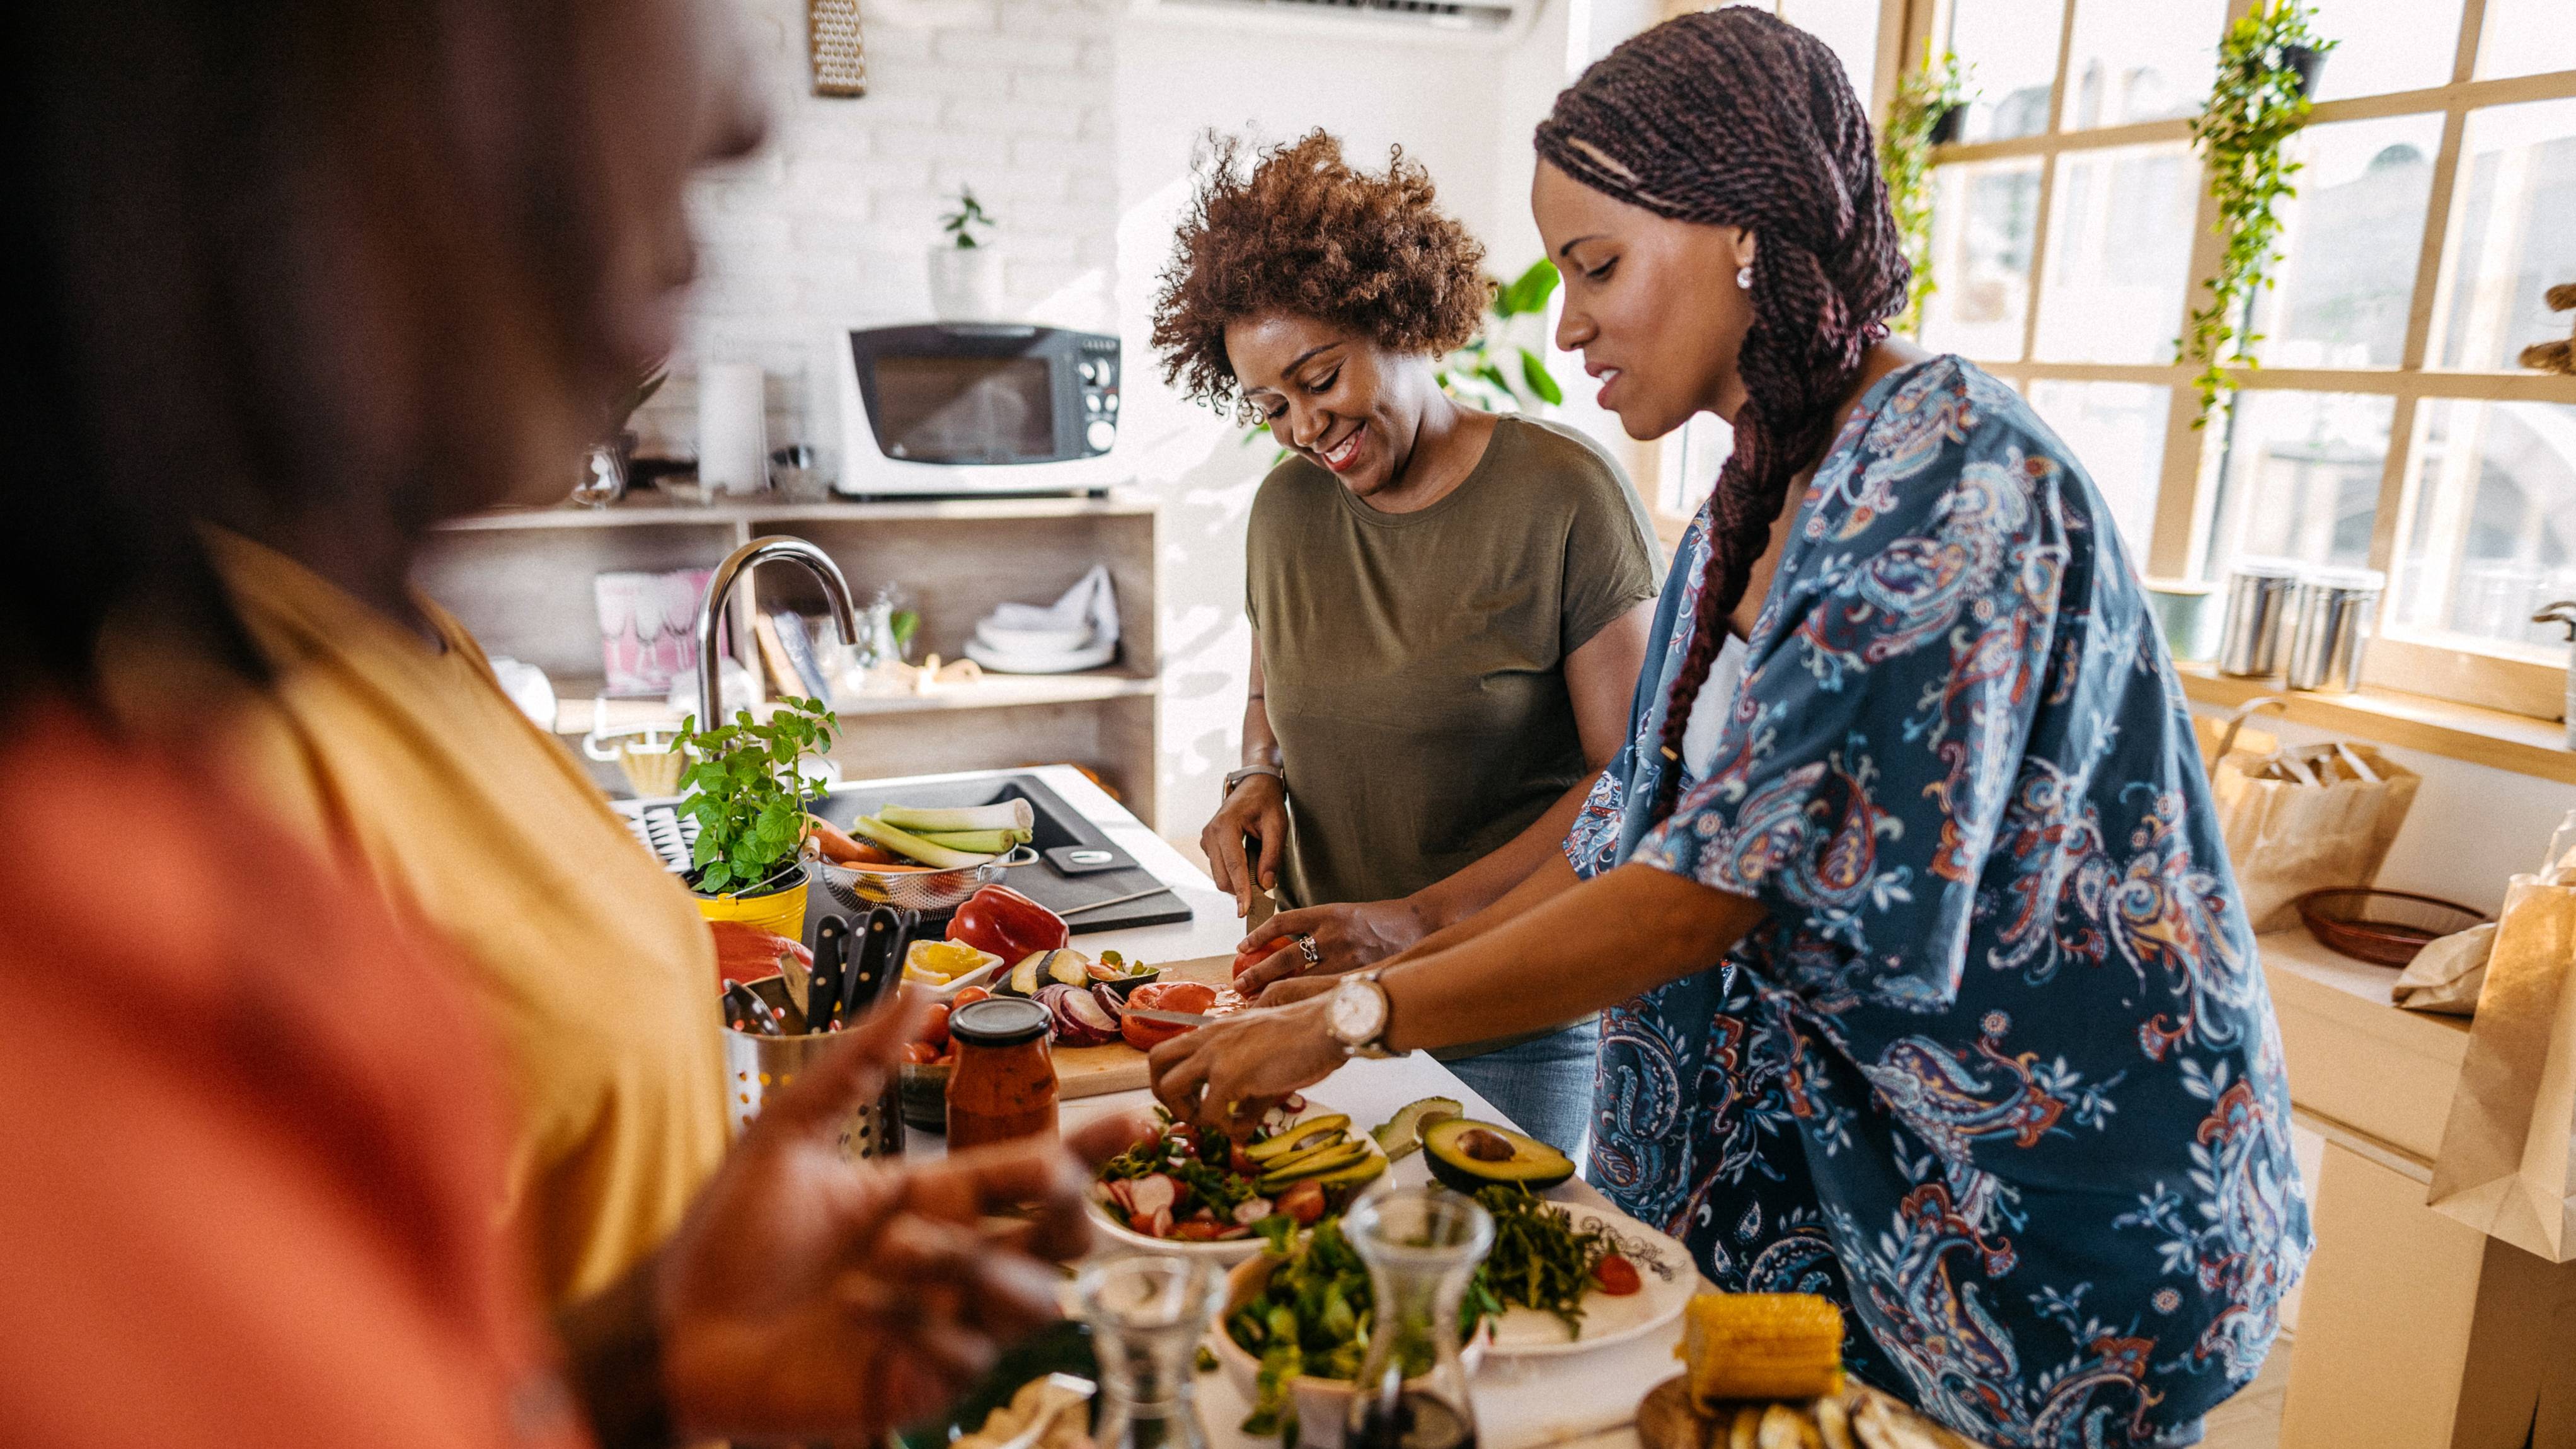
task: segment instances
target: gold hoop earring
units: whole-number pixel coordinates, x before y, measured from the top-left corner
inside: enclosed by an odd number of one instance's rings
[[[1753,282],[1753,269],[1749,263],[1739,268],[1736,277],[1736,281],[1740,289],[1749,291]]]

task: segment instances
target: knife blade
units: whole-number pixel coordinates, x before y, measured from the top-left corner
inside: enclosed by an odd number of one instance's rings
[[[1212,1024],[1224,1018],[1212,1015],[1151,1008],[1129,1008],[1122,1013],[1122,1017],[1142,1020],[1153,1023],[1194,1027]]]

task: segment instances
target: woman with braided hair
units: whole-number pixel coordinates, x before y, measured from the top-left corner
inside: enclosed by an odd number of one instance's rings
[[[2011,390],[1970,365],[1886,338],[1906,283],[1862,109],[1824,45],[1742,7],[1685,16],[1632,39],[1581,77],[1538,130],[1537,223],[1568,279],[1559,343],[1580,351],[1630,435],[1653,438],[1708,410],[1733,424],[1736,447],[1672,566],[1625,750],[1598,781],[1566,856],[1488,909],[1312,999],[1188,1034],[1155,1051],[1156,1092],[1200,1117],[1242,1111],[1326,1075],[1349,1054],[1409,1050],[1605,1007],[1590,1175],[1627,1210],[1688,1240],[1701,1270],[1730,1290],[1822,1292],[1845,1306],[1851,1368],[1980,1443],[2008,1446],[2191,1444],[2205,1414],[2259,1370],[2310,1243],[2276,1024],[2174,676],[2101,498],[2068,449]]]

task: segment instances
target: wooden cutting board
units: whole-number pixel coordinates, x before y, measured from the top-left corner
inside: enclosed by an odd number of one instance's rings
[[[1120,1042],[1104,1046],[1052,1049],[1060,1099],[1068,1100],[1144,1088],[1151,1081],[1146,1055]],[[1162,981],[1193,980],[1222,988],[1229,983],[1233,957],[1217,956],[1162,964]]]
[[[1841,1400],[1785,1403],[1728,1403],[1714,1415],[1701,1413],[1691,1404],[1686,1376],[1664,1380],[1640,1402],[1635,1428],[1644,1449],[1979,1449],[1969,1441],[1937,1425],[1905,1403],[1850,1379]]]

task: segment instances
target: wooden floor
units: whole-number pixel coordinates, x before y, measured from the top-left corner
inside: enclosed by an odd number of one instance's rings
[[[2292,1351],[2290,1339],[2280,1338],[2255,1381],[2207,1417],[2203,1449],[2277,1449]]]

